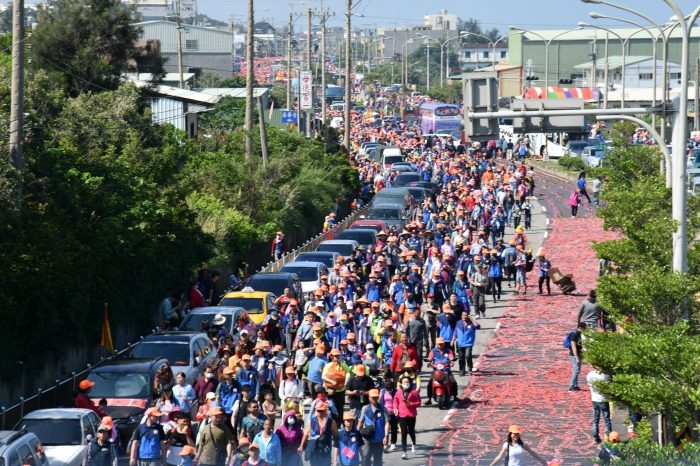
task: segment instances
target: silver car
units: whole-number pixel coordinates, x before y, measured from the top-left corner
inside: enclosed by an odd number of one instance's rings
[[[80,466],[83,460],[88,442],[96,436],[96,431],[100,423],[100,418],[95,412],[89,409],[73,408],[38,409],[25,415],[15,426],[15,430],[26,430],[36,435],[44,446],[45,454],[51,466]]]

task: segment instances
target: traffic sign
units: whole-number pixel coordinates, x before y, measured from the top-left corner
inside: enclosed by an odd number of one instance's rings
[[[282,117],[281,119],[282,123],[296,123],[297,121],[297,112],[294,110],[282,110]]]

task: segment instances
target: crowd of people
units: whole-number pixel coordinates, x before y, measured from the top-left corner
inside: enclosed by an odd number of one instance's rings
[[[533,290],[526,277],[538,267],[540,293],[550,293],[548,272],[552,265],[541,248],[534,255],[526,233],[532,226],[532,202],[535,175],[532,167],[479,145],[461,146],[447,138],[423,138],[417,130],[412,137],[398,124],[376,125],[353,112],[351,156],[362,186],[357,202],[370,202],[376,191],[392,187],[396,174],[357,152],[361,143],[370,140],[399,146],[422,179],[435,185],[432,195],[424,200],[411,200],[406,226],[379,232],[376,243],[337,260],[316,291],[305,295],[294,289],[285,289],[261,325],[254,325],[247,315],[240,316],[233,334],[215,320],[205,328],[219,357],[192,386],[181,375],[165,366],[155,388],[156,396],[126,450],[132,465],[159,462],[177,465],[302,465],[302,459],[312,465],[381,465],[385,454],[400,448],[402,458],[408,458],[421,443],[415,427],[420,406],[458,399],[459,389],[456,377],[476,372],[472,355],[480,320],[489,316],[489,305],[505,298],[507,293],[526,294]],[[284,235],[279,231],[271,245],[271,255],[278,258],[288,252]],[[201,305],[213,302],[209,290],[194,283],[191,292]],[[174,296],[163,311],[164,317],[179,305]],[[519,455],[517,447],[508,454]]]

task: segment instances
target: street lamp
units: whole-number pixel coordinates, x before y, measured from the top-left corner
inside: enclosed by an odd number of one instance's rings
[[[545,88],[548,93],[549,81],[549,55],[548,50],[551,43],[557,38],[573,31],[582,29],[582,23],[579,23],[577,28],[573,30],[567,30],[555,35],[549,39],[547,39],[538,33],[517,27],[511,27],[512,30],[520,31],[520,33],[526,33],[531,34],[541,39],[545,44]]]
[[[495,71],[496,59],[496,52],[495,54],[496,45],[501,41],[510,37],[511,33],[508,34],[496,39],[495,41],[491,40],[488,36],[472,32],[464,32],[464,35],[473,35],[485,39],[492,47],[492,63],[493,71]],[[514,29],[518,30],[519,28],[510,27]],[[478,57],[476,61],[478,62]]]
[[[686,174],[685,147],[688,134],[687,109],[688,91],[688,71],[690,32],[700,12],[700,5],[688,16],[684,15],[674,0],[663,0],[671,8],[675,16],[672,20],[676,23],[669,29],[669,35],[675,27],[680,26],[682,32],[680,93],[676,116],[674,120],[672,139],[672,218],[678,225],[673,237],[673,271],[687,273],[687,251],[688,245],[686,204],[687,200],[686,187]],[[652,24],[657,24],[643,13],[628,7],[603,0],[580,0],[585,3],[603,4],[628,12],[645,19]]]
[[[688,132],[687,110],[688,98],[688,71],[690,34],[695,21],[700,13],[700,5],[686,18],[673,0],[663,0],[674,12],[682,33],[680,94],[678,106],[678,112],[674,121],[672,142],[673,146],[672,179],[672,219],[678,223],[678,227],[673,237],[673,271],[687,273],[687,250],[688,246],[687,231],[687,221],[686,202],[687,204],[685,149]]]
[[[444,86],[443,71],[443,64],[444,48],[449,42],[457,39],[461,39],[469,34],[465,31],[460,31],[459,35],[455,37],[446,39],[441,45],[441,58],[440,62],[441,66],[441,75],[440,82],[441,86]],[[449,50],[448,52],[446,64],[444,70],[444,76],[449,79]]]
[[[371,53],[372,45],[378,43],[383,40],[383,38],[379,38],[370,42],[369,45],[367,59],[367,72],[370,73],[371,71]],[[378,47],[376,47],[375,50],[375,59],[378,55]]]
[[[408,88],[408,59],[407,54],[408,56],[407,48],[408,44],[413,43],[414,39],[410,38],[405,41],[402,45],[402,81],[405,87]],[[406,52],[403,50],[406,49]]]
[[[663,45],[663,66],[662,89],[664,89],[664,101],[665,99],[665,90],[667,87],[667,73],[666,69],[667,65],[667,38],[664,30],[659,24],[651,23],[659,29],[659,35],[655,35],[650,29],[636,22],[627,19],[605,15],[596,12],[592,12],[588,14],[594,19],[608,19],[625,23],[630,24],[646,31],[649,35],[652,41],[653,48],[652,53],[653,69],[652,78],[653,82],[652,99],[652,107],[656,107],[657,95],[657,41],[661,36]],[[656,129],[656,114],[652,114],[652,125]],[[665,133],[663,124],[661,135],[662,139]],[[665,143],[665,141],[660,142]],[[607,53],[606,58],[607,61]]]
[[[632,35],[625,38],[621,37],[620,35],[609,29],[604,27],[594,25],[584,22],[579,22],[578,25],[580,27],[588,27],[596,29],[604,30],[608,33],[613,35],[619,39],[622,47],[622,59],[621,72],[622,84],[621,93],[620,108],[624,108],[625,96],[625,86],[626,60],[626,56],[627,44]],[[596,86],[597,77],[593,75],[593,85]],[[606,89],[607,91],[607,82],[606,84]]]
[[[420,34],[416,34],[425,40],[426,46],[426,89],[430,91],[430,40],[433,40],[437,42],[437,39],[426,35]]]

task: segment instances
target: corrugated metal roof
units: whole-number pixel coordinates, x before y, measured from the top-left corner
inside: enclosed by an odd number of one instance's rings
[[[235,98],[246,98],[246,88],[202,88],[197,90],[202,93],[219,96],[229,96]],[[269,90],[268,88],[262,87],[260,88],[253,88],[253,97],[256,98],[265,95]]]
[[[233,53],[234,32],[224,30],[190,25],[182,25],[182,40],[183,52],[187,54],[206,53]],[[146,40],[156,39],[160,41],[161,53],[177,53],[177,24],[173,22],[160,20],[137,23],[133,25],[142,29],[141,39]]]
[[[169,86],[159,85],[154,85],[148,82],[140,81],[132,81],[138,88],[147,88],[156,94],[163,96],[169,97],[173,99],[203,105],[213,106],[221,100],[221,97],[217,95],[206,94],[201,92],[177,88]]]
[[[601,69],[605,68],[607,63],[608,69],[614,69],[621,68],[623,64],[623,56],[611,56],[607,57],[597,58],[595,64],[597,69]],[[639,63],[652,60],[652,57],[648,56],[624,56],[624,66],[630,66]],[[591,69],[592,64],[591,60],[586,62],[573,66],[574,69]],[[653,64],[649,66],[653,66]]]
[[[630,37],[634,39],[646,40],[650,40],[649,34],[636,28],[615,28],[602,24],[599,26],[606,27],[611,33],[595,27],[587,27],[580,29],[576,29],[528,30],[523,32],[522,36],[529,41],[535,41],[552,40],[554,37],[559,42],[589,40],[595,39],[600,40],[605,38],[607,33],[609,40],[620,40],[612,33],[617,34],[624,39]],[[683,36],[679,28],[675,28],[671,35],[672,38],[679,38]],[[700,37],[700,28],[694,27],[691,31],[691,37]],[[515,28],[510,30],[516,32],[521,29]],[[591,26],[598,26],[596,24],[591,23]],[[652,28],[653,33],[658,32]]]

